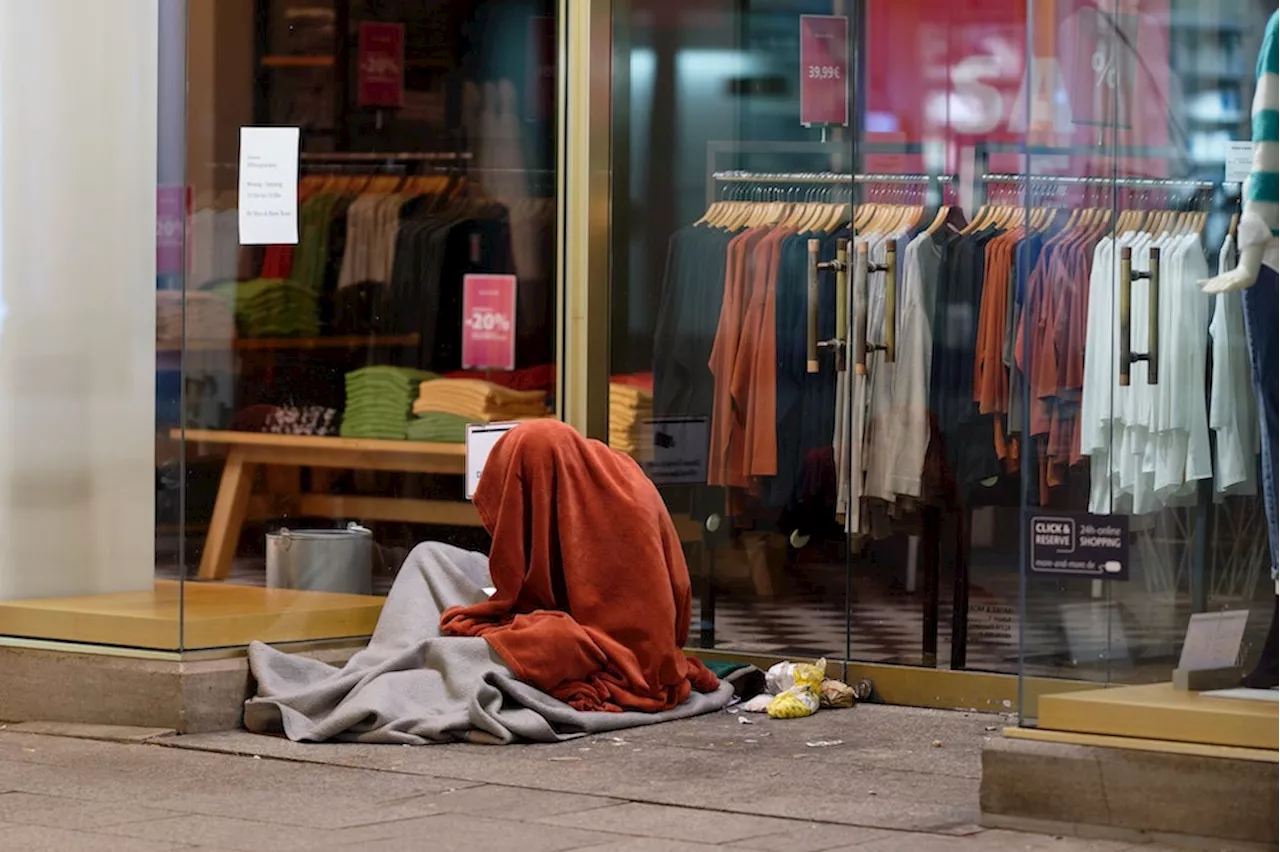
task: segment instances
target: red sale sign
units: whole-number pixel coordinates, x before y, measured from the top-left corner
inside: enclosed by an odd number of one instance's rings
[[[800,19],[800,100],[801,124],[807,127],[814,125],[847,125],[849,117],[849,79],[848,19],[842,16],[802,15]]]
[[[363,22],[359,26],[358,52],[357,103],[363,107],[398,108],[403,105],[404,93],[404,66],[405,29],[403,24]]]
[[[469,274],[464,276],[462,328],[462,368],[467,369],[492,369],[511,370],[515,368],[515,323],[517,288],[517,278],[512,275]]]
[[[957,173],[977,148],[998,149],[986,164],[989,171],[1014,172],[1029,168],[1017,149],[1022,144],[1071,152],[1055,158],[1038,153],[1029,167],[1037,173],[1103,175],[1112,173],[1111,145],[1130,150],[1164,148],[1171,144],[1169,105],[1177,101],[1170,64],[1170,0],[1124,0],[1100,5],[1094,0],[992,0],[868,0],[865,118],[872,141],[905,140],[938,150],[936,161],[927,165],[916,155],[908,156],[907,171],[935,168]],[[1159,177],[1167,170],[1167,157],[1136,154],[1118,157],[1120,174]],[[869,161],[867,170],[881,170]]]

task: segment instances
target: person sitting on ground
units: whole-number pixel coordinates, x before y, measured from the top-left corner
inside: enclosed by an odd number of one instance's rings
[[[687,657],[682,650],[689,636],[692,605],[691,583],[680,540],[660,495],[635,461],[555,420],[522,423],[501,438],[488,458],[473,499],[483,524],[493,538],[489,561],[494,593],[487,602],[446,610],[440,623],[444,635],[482,636],[519,679],[583,711],[667,711],[686,701],[692,690],[708,694],[718,689],[718,680],[700,661]]]

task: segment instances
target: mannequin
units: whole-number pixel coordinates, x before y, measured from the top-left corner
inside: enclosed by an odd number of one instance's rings
[[[1277,213],[1277,163],[1278,12],[1273,13],[1267,25],[1257,65],[1257,82],[1252,109],[1253,165],[1244,195],[1243,213],[1238,228],[1239,264],[1235,269],[1201,283],[1204,293],[1211,295],[1242,291],[1247,336],[1261,424],[1264,497],[1270,542],[1272,581],[1277,580],[1277,403],[1277,372],[1278,330],[1277,235],[1280,231]],[[1273,616],[1262,654],[1253,671],[1244,678],[1243,685],[1256,688],[1273,688],[1280,679],[1277,656],[1277,608],[1273,605]]]

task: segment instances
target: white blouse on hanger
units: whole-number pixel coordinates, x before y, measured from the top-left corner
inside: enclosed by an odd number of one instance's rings
[[[1260,435],[1256,398],[1252,380],[1241,292],[1220,293],[1215,297],[1213,319],[1209,329],[1213,348],[1212,384],[1210,401],[1209,422],[1216,435],[1215,498],[1220,500],[1226,496],[1251,496],[1257,494],[1257,457],[1260,451]],[[1234,238],[1228,234],[1219,255],[1218,274],[1234,269],[1238,260]]]
[[[1132,232],[1102,240],[1096,247],[1089,294],[1084,386],[1081,403],[1081,453],[1090,457],[1091,477],[1090,511],[1097,514],[1124,513],[1145,514],[1194,501],[1196,482],[1213,476],[1205,399],[1206,329],[1209,321],[1208,300],[1200,296],[1197,282],[1208,275],[1199,235],[1152,235]],[[1149,249],[1161,249],[1159,372],[1157,384],[1147,383],[1147,363],[1138,361],[1131,368],[1131,386],[1121,387],[1118,382],[1118,353],[1126,341],[1120,340],[1119,307],[1119,250],[1130,247],[1134,272],[1149,272]],[[1132,350],[1148,352],[1148,279],[1132,281],[1131,310]]]

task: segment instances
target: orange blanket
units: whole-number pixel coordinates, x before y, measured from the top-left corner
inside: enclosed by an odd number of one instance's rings
[[[493,538],[489,567],[496,592],[489,601],[444,612],[441,627],[445,635],[483,636],[519,679],[583,711],[665,711],[683,702],[693,690],[713,692],[719,683],[700,661],[685,657],[682,648],[689,635],[692,601],[690,579],[678,536],[655,488],[632,459],[580,434],[559,421],[530,421],[512,430],[498,442],[487,462],[474,499],[482,522]]]

